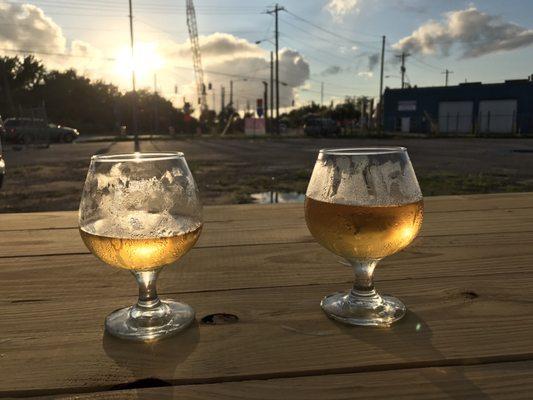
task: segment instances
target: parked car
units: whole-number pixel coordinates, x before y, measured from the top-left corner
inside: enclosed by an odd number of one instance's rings
[[[28,144],[35,142],[65,142],[69,143],[75,140],[80,135],[76,129],[51,123],[46,123],[44,119],[24,118],[9,118],[4,121],[5,137],[5,141],[10,142]]]
[[[309,118],[304,125],[304,133],[308,136],[334,136],[340,134],[341,130],[337,123],[333,119],[327,118]]]
[[[3,158],[2,144],[0,139],[0,189],[2,186],[5,174],[5,162]]]

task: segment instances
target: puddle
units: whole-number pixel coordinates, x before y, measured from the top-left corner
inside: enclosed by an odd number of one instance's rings
[[[297,192],[278,192],[273,191],[269,192],[265,192],[255,193],[251,194],[251,196],[253,203],[263,204],[280,203],[290,203],[303,202],[305,199],[305,194]]]

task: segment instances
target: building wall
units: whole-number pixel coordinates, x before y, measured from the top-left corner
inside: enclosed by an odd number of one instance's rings
[[[529,80],[519,80],[496,84],[467,83],[456,86],[397,89],[386,89],[384,95],[384,126],[387,131],[400,131],[402,118],[410,117],[410,132],[428,133],[435,129],[439,126],[439,104],[445,102],[473,102],[471,130],[476,131],[480,129],[479,112],[480,102],[486,100],[516,100],[517,106],[515,131],[524,134],[533,134],[533,82]],[[412,107],[414,102],[417,107]],[[467,124],[463,120],[461,124]]]

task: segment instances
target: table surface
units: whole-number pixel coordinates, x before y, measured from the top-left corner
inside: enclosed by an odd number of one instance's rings
[[[411,247],[382,261],[375,274],[378,290],[399,296],[410,310],[405,318],[390,328],[347,327],[325,317],[318,304],[323,295],[350,287],[353,272],[314,241],[306,229],[302,204],[219,206],[205,207],[205,228],[197,245],[177,264],[164,269],[158,284],[161,297],[184,300],[197,310],[197,324],[177,336],[151,344],[126,342],[104,335],[103,322],[108,312],[136,301],[136,285],[128,272],[108,267],[89,254],[78,236],[77,215],[74,211],[0,215],[0,397],[72,398],[81,399],[280,399],[411,398],[434,399],[527,399],[533,390],[533,193],[427,198],[423,231]],[[219,312],[234,314],[240,319],[237,323],[208,325],[201,323],[201,316]]]

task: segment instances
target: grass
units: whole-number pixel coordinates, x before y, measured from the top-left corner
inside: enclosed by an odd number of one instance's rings
[[[502,174],[489,173],[471,174],[461,174],[449,172],[439,172],[419,175],[419,181],[422,191],[425,196],[447,195],[458,194],[478,194],[502,192],[516,192],[533,191],[533,179],[523,179],[519,177]]]
[[[251,193],[272,191],[305,193],[312,169],[298,169],[279,166],[264,166],[242,162],[212,161],[197,162],[192,161],[189,165],[199,186],[203,204],[235,204],[252,202]],[[52,163],[44,165],[33,165],[13,167],[9,169],[9,174],[0,193],[0,211],[7,212],[62,210],[74,210],[78,208],[81,190],[87,169],[87,162],[74,161],[67,163]],[[424,196],[460,194],[478,194],[500,192],[514,192],[533,191],[533,178],[524,175],[508,174],[494,170],[486,173],[465,173],[445,171],[432,171],[416,170]]]

